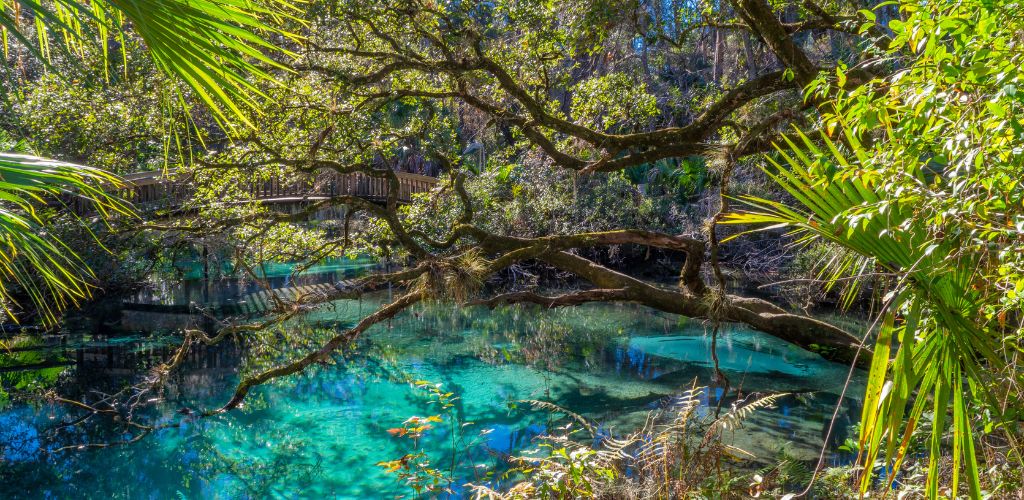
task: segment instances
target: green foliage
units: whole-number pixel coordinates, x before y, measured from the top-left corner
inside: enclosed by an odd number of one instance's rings
[[[725,462],[741,462],[750,458],[750,454],[727,443],[726,433],[739,428],[752,413],[772,406],[783,394],[774,394],[737,401],[720,417],[701,405],[702,393],[708,389],[695,387],[684,392],[674,400],[671,408],[651,413],[644,427],[622,436],[596,434],[597,426],[582,417],[553,403],[529,401],[532,407],[567,416],[571,421],[567,424],[549,429],[535,450],[512,460],[516,467],[504,476],[518,479],[504,491],[497,491],[482,485],[470,485],[477,498],[521,499],[534,498],[735,498],[749,494],[778,493],[786,480],[793,479],[801,466],[783,456],[770,475],[739,473],[726,466]]]
[[[599,130],[627,130],[657,115],[658,111],[656,98],[647,92],[643,84],[631,80],[626,74],[617,72],[603,76],[595,77],[579,82],[574,89],[572,97],[572,110],[577,119],[587,122],[592,122]]]
[[[911,434],[926,408],[924,396],[914,399],[914,393],[933,393],[935,404],[933,415],[932,464],[938,464],[946,409],[952,405],[955,426],[954,453],[962,453],[973,491],[978,492],[977,460],[974,450],[964,375],[978,384],[987,384],[986,369],[999,369],[1005,365],[998,352],[998,339],[977,312],[982,308],[980,294],[973,290],[972,276],[978,264],[975,255],[961,255],[955,241],[931,239],[908,200],[887,200],[879,196],[877,186],[852,165],[865,165],[869,155],[852,134],[845,136],[856,156],[849,161],[827,137],[822,138],[828,149],[821,150],[805,136],[801,145],[789,144],[795,155],[781,153],[787,164],[772,177],[806,208],[797,211],[777,202],[748,197],[744,200],[762,211],[730,215],[728,223],[785,225],[807,239],[823,238],[854,251],[899,276],[894,288],[886,297],[887,313],[876,341],[864,404],[861,444],[863,463],[873,465],[877,456],[898,469],[908,450],[901,436]],[[891,345],[896,341],[899,345],[893,364],[889,363]],[[978,398],[995,397],[983,385],[977,394]],[[864,475],[863,490],[870,488],[871,474]],[[930,484],[937,484],[935,468],[929,472]],[[953,472],[954,487],[959,470]],[[903,431],[905,414],[909,422]]]
[[[706,160],[698,156],[660,160],[653,164],[627,168],[625,173],[629,180],[636,184],[648,184],[647,195],[656,195],[656,190],[651,187],[660,188],[676,196],[680,201],[684,201],[688,198],[703,191],[708,181],[709,174]]]
[[[427,398],[426,403],[437,410],[437,414],[426,416],[412,416],[405,420],[400,427],[388,429],[387,432],[394,437],[410,440],[412,449],[400,458],[376,463],[380,467],[410,488],[418,495],[426,494],[437,495],[454,493],[452,489],[454,467],[461,442],[464,451],[466,444],[461,433],[472,422],[459,422],[455,406],[459,397],[452,392],[442,390],[442,385],[424,380],[411,380],[407,380],[418,395]],[[446,470],[432,464],[430,456],[420,449],[420,440],[436,426],[447,422],[451,440],[450,458],[452,466]]]
[[[114,214],[131,215],[131,209],[108,191],[110,186],[119,186],[121,181],[117,177],[95,168],[54,161],[26,155],[0,153],[0,199],[4,203],[0,208],[0,306],[11,319],[16,320],[15,312],[11,305],[17,302],[11,285],[17,285],[48,324],[56,323],[60,310],[88,296],[89,285],[87,280],[91,272],[80,258],[60,240],[43,228],[48,217],[41,204],[57,201],[68,192],[89,200],[102,215],[109,216]]]
[[[41,348],[44,344],[42,340],[33,336],[19,336],[3,341],[0,345],[0,368],[4,369],[0,374],[0,410],[6,410],[10,403],[12,395],[51,390],[56,384],[58,378],[65,369],[62,363],[67,360],[62,356],[49,356]],[[18,369],[19,367],[48,364],[52,366],[33,369]]]
[[[47,75],[34,82],[27,82],[19,87],[19,95],[14,101],[8,117],[9,127],[31,143],[32,148],[37,154],[67,159],[120,174],[161,169],[168,163],[179,161],[178,148],[169,148],[168,141],[173,134],[185,135],[184,121],[168,114],[165,107],[169,87],[164,77],[150,68],[127,80],[100,86],[69,83],[54,75]]]
[[[472,202],[477,225],[487,230],[510,235],[529,237],[630,227],[654,230],[670,230],[685,203],[676,196],[647,196],[622,173],[599,174],[583,177],[534,159],[519,160],[492,157],[491,164],[500,166],[468,178],[466,188]],[[449,179],[443,179],[439,190],[416,198],[413,204],[398,208],[403,224],[437,238],[445,238],[460,214],[460,203]],[[381,256],[401,247],[387,245],[395,239],[382,221],[373,221],[359,236],[353,251]]]
[[[901,3],[905,17],[890,24],[896,35],[889,52],[906,66],[892,77],[835,97],[836,113],[823,117],[826,131],[841,135],[843,146],[823,136],[824,149],[805,136],[800,144],[788,143],[793,155],[782,153],[784,163],[772,177],[803,206],[796,209],[762,199],[746,198],[760,211],[730,216],[730,222],[783,225],[806,238],[822,238],[871,260],[871,266],[891,273],[885,316],[875,344],[862,420],[861,461],[870,471],[861,477],[861,491],[871,488],[875,465],[898,469],[907,459],[910,438],[923,418],[931,415],[926,495],[936,498],[942,489],[943,457],[951,456],[948,491],[959,492],[962,477],[971,496],[981,496],[978,431],[996,432],[1014,444],[1020,408],[1016,398],[1021,375],[1006,361],[1017,352],[1022,332],[1020,290],[1024,290],[1024,203],[1021,103],[1015,92],[1021,77],[1015,69],[1024,57],[1016,41],[1021,28],[1017,2]],[[844,266],[830,276],[834,280],[851,269]],[[1020,460],[1018,452],[1010,451],[1010,460]]]
[[[81,54],[89,47],[99,46],[104,58],[110,57],[112,39],[123,45],[128,27],[144,41],[157,67],[165,72],[176,76],[190,86],[224,126],[233,118],[251,125],[245,111],[258,110],[264,95],[255,82],[275,82],[275,77],[265,68],[284,69],[284,65],[263,52],[291,54],[265,40],[271,35],[298,38],[279,26],[284,19],[294,19],[295,6],[283,0],[260,3],[237,0],[165,0],[144,2],[136,0],[106,0],[83,2],[76,0],[33,1],[5,0],[0,5],[0,26],[4,31],[5,55],[9,34],[39,59],[48,61],[54,48],[73,54]],[[61,40],[55,44],[50,38]]]
[[[535,236],[575,232],[607,230],[617,227],[629,227],[651,229],[666,228],[670,222],[663,217],[672,201],[647,198],[624,175],[617,173],[578,177],[559,168],[539,162],[526,161],[516,165],[508,179],[504,181],[492,174],[475,178],[467,185],[472,198],[479,201],[480,220],[487,221],[489,229],[520,236]]]
[[[262,52],[286,52],[264,40],[266,34],[296,37],[276,24],[291,16],[291,3],[279,1],[263,4],[231,0],[137,2],[130,0],[80,2],[73,0],[50,1],[0,1],[0,28],[3,32],[5,64],[14,37],[16,48],[22,48],[49,65],[54,47],[69,56],[83,56],[97,48],[105,62],[109,60],[112,40],[117,39],[127,72],[126,26],[144,41],[156,67],[185,81],[225,127],[231,118],[251,125],[246,111],[257,109],[264,94],[255,83],[276,81],[266,68],[284,69],[283,65]],[[89,295],[87,281],[91,272],[70,248],[44,229],[49,217],[39,213],[37,205],[52,202],[57,196],[72,193],[90,200],[103,216],[131,211],[107,191],[121,184],[117,178],[99,169],[26,156],[5,154],[0,159],[3,180],[0,184],[0,198],[3,202],[0,219],[0,301],[5,312],[13,319],[11,284],[19,285],[46,322],[53,323],[59,311]],[[82,121],[88,121],[92,115],[79,111]],[[61,130],[51,130],[50,137],[64,135]]]

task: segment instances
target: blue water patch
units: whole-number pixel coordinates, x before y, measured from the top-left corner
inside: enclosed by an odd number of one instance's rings
[[[84,413],[45,399],[14,403],[0,414],[0,493],[1,497],[226,498],[379,498],[413,494],[398,476],[379,464],[423,453],[417,460],[450,476],[455,497],[464,492],[466,483],[493,483],[509,457],[537,448],[537,436],[568,421],[530,405],[529,400],[551,401],[595,421],[603,433],[620,434],[640,427],[651,410],[672,407],[674,399],[694,385],[711,385],[710,339],[702,329],[639,306],[596,305],[567,310],[456,308],[445,303],[418,307],[372,330],[358,346],[305,371],[254,389],[242,409],[212,418],[195,418],[194,410],[217,407],[227,401],[242,375],[277,363],[276,352],[287,357],[289,341],[312,346],[385,301],[383,294],[361,301],[345,301],[294,322],[262,344],[199,346],[170,378],[159,403],[139,409],[136,417],[148,424],[176,423],[127,445],[77,451],[76,446],[124,441],[139,434],[99,415],[69,426]],[[743,448],[766,458],[781,446],[799,456],[816,457],[821,445],[822,430],[844,380],[846,368],[747,328],[729,327],[717,343],[722,370],[745,391],[789,391],[814,397],[786,399],[755,423],[756,433],[738,435]],[[91,328],[89,342],[67,342],[66,358],[76,360],[50,388],[64,395],[95,401],[99,390],[110,394],[145,375],[148,367],[172,354],[175,336],[119,330],[115,325]],[[411,418],[440,417],[416,440],[400,434]],[[718,404],[721,386],[698,394],[703,409]],[[450,409],[442,410],[429,387],[454,394]],[[153,318],[140,323],[172,324],[171,318]],[[70,451],[43,453],[70,445]]]
[[[799,377],[811,377],[819,374],[840,375],[844,368],[823,360],[820,356],[762,333],[730,326],[721,333],[718,343],[719,367],[726,371],[736,373],[781,374]],[[706,367],[714,366],[709,354],[711,347],[711,336],[691,333],[676,335],[634,336],[629,338],[628,344],[631,356],[652,355]]]

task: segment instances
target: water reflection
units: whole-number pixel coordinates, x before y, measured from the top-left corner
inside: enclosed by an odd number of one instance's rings
[[[182,408],[209,408],[225,402],[242,372],[273,364],[285,346],[310,344],[359,318],[384,300],[384,296],[337,303],[256,342],[198,346],[171,377],[160,403],[139,411],[148,423],[181,422],[131,445],[76,452],[45,453],[63,446],[130,439],[132,431],[100,417],[69,426],[84,412],[40,400],[10,402],[0,416],[0,469],[5,497],[96,496],[162,498],[177,496],[239,498],[273,496],[383,497],[409,493],[375,464],[410,453],[410,441],[388,433],[412,416],[434,415],[438,409],[409,380],[429,380],[460,396],[449,415],[417,443],[433,463],[455,470],[455,488],[467,481],[485,481],[484,472],[503,463],[504,458],[535,446],[534,438],[545,431],[552,417],[515,401],[533,399],[552,401],[598,421],[603,432],[618,433],[638,428],[650,410],[669,407],[683,390],[712,381],[707,352],[709,342],[702,325],[634,306],[598,305],[559,311],[507,309],[456,309],[446,305],[422,306],[372,330],[356,351],[255,391],[242,411],[204,420],[182,414]],[[730,380],[745,392],[792,391],[774,410],[755,413],[731,438],[738,446],[770,461],[780,449],[803,460],[816,457],[847,370],[759,333],[734,327],[723,332],[719,354]],[[133,383],[172,352],[178,338],[159,327],[196,318],[109,312],[101,318],[84,318],[60,340],[30,351],[71,362],[40,383],[62,394],[93,401]],[[701,392],[702,412],[724,403],[720,387]],[[852,418],[845,416],[831,442],[840,443]],[[840,414],[855,415],[859,410],[854,404]],[[3,377],[5,391],[17,390]]]
[[[259,283],[227,267],[211,271],[200,262],[190,262],[178,265],[182,280],[165,281],[145,287],[132,296],[126,298],[126,302],[133,304],[176,305],[201,304],[233,304],[246,295],[262,291],[266,285],[273,289],[336,282],[355,277],[379,265],[369,258],[350,259],[346,258],[334,258],[300,271],[287,264],[265,263],[254,270],[263,283]],[[224,277],[211,280],[203,279],[204,274]]]

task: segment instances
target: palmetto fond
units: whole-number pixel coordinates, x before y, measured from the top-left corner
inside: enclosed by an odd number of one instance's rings
[[[893,275],[886,295],[884,315],[876,338],[863,409],[860,443],[861,462],[868,472],[862,476],[862,491],[871,487],[876,467],[889,467],[888,481],[892,482],[907,455],[909,439],[923,417],[932,415],[928,488],[930,497],[936,497],[945,433],[952,427],[953,491],[957,490],[962,465],[972,496],[980,495],[978,468],[971,423],[972,396],[983,404],[995,402],[989,374],[999,371],[1004,362],[999,353],[999,334],[980,313],[983,299],[974,283],[979,262],[955,237],[938,237],[929,231],[913,198],[893,199],[877,187],[881,180],[859,166],[869,164],[866,148],[850,133],[844,136],[847,154],[824,134],[818,143],[799,133],[800,143],[787,141],[787,148],[778,150],[782,161],[765,171],[799,203],[795,206],[751,196],[740,197],[752,209],[728,215],[724,223],[753,224],[765,228],[788,228],[798,243],[819,239],[835,243],[866,263],[838,266],[824,279],[833,281],[843,278],[850,269],[877,269]]]
[[[129,31],[140,38],[158,68],[186,83],[222,126],[229,130],[232,123],[251,124],[250,114],[259,112],[264,95],[259,85],[277,83],[272,71],[287,69],[275,56],[290,57],[290,53],[268,39],[297,40],[298,36],[280,27],[298,12],[293,2],[280,0],[257,2],[245,0],[0,0],[0,25],[6,65],[8,50],[15,44],[47,65],[55,50],[73,58],[90,45],[101,50],[108,69],[111,40],[123,41]],[[40,208],[72,195],[90,199],[102,217],[131,214],[130,206],[108,193],[122,181],[99,169],[26,155],[2,153],[0,159],[0,308],[14,319],[13,285],[18,285],[47,322],[52,323],[62,309],[88,296],[90,271],[77,255],[47,229],[48,217]]]

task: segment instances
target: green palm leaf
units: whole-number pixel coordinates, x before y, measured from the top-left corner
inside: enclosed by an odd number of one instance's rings
[[[144,41],[154,61],[161,70],[180,79],[190,86],[223,126],[233,118],[251,126],[250,112],[259,112],[264,95],[258,83],[278,83],[271,71],[287,69],[287,65],[274,59],[275,55],[289,57],[295,54],[267,40],[272,36],[297,41],[300,37],[282,27],[283,20],[297,21],[295,2],[283,0],[255,1],[243,0],[0,0],[0,28],[4,33],[4,41],[10,33],[40,60],[47,61],[54,47],[70,53],[80,52],[88,44],[100,44],[104,56],[108,55],[108,42],[111,33],[118,33],[123,41],[124,31],[130,29]],[[35,30],[37,40],[29,40],[28,26]],[[51,44],[50,35],[57,37],[63,43]]]
[[[86,199],[103,216],[132,215],[131,208],[111,193],[124,184],[117,177],[100,169],[18,154],[0,154],[0,309],[13,320],[17,320],[13,306],[16,302],[12,285],[18,285],[46,323],[53,324],[61,311],[89,296],[88,278],[93,275],[76,253],[46,229],[46,217],[39,212],[44,206],[74,197]]]
[[[272,56],[293,54],[266,40],[272,35],[297,41],[298,37],[281,27],[283,20],[296,20],[294,3],[284,0],[251,1],[245,0],[0,0],[0,29],[6,57],[10,35],[46,64],[55,48],[69,55],[81,54],[88,44],[99,44],[105,58],[109,56],[108,39],[116,33],[124,46],[125,31],[130,29],[144,41],[157,67],[189,85],[224,127],[233,119],[251,126],[250,112],[259,112],[264,97],[259,83],[277,83],[271,71],[288,69]],[[47,221],[38,212],[39,206],[72,196],[87,200],[104,218],[117,213],[130,214],[131,210],[109,192],[121,184],[117,177],[94,168],[21,155],[0,154],[0,308],[14,319],[12,285],[18,284],[46,322],[55,322],[60,311],[88,296],[91,271],[74,252],[46,229]],[[51,37],[61,42],[52,45]]]
[[[884,320],[876,339],[873,360],[869,373],[861,424],[860,460],[868,472],[862,476],[861,488],[865,492],[874,482],[872,471],[880,458],[883,466],[892,467],[890,482],[906,459],[910,438],[931,402],[932,436],[929,445],[928,493],[933,498],[938,492],[938,465],[943,452],[948,412],[952,411],[953,486],[957,486],[962,464],[972,496],[981,494],[970,420],[970,402],[963,379],[967,379],[980,399],[992,400],[986,378],[988,371],[1002,366],[996,333],[986,330],[986,322],[979,315],[981,297],[972,287],[972,276],[979,263],[975,257],[961,254],[956,239],[932,237],[914,210],[914,199],[885,199],[876,194],[877,179],[857,166],[864,163],[867,153],[852,134],[845,135],[852,159],[825,135],[821,139],[824,149],[800,133],[800,145],[787,140],[786,149],[778,148],[782,163],[770,161],[775,169],[765,172],[799,202],[799,208],[752,196],[739,198],[752,210],[727,215],[723,223],[754,225],[757,229],[786,227],[801,241],[826,240],[871,261],[894,275],[897,283],[888,295]],[[841,272],[855,267],[842,265],[829,279],[836,280]]]

